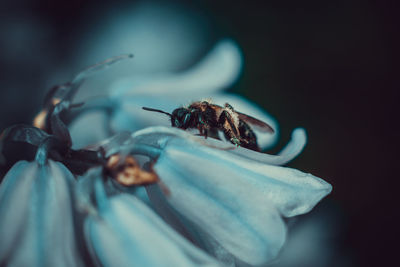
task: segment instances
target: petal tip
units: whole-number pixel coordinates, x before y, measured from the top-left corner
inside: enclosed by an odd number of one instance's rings
[[[301,127],[298,128],[294,129],[292,133],[292,139],[299,142],[300,140],[302,144],[303,142],[303,149],[307,142],[307,134],[305,129]]]

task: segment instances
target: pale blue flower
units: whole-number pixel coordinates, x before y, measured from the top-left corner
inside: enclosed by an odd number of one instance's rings
[[[172,229],[147,206],[141,201],[134,196],[124,193],[114,194],[106,193],[101,175],[98,171],[93,171],[80,181],[82,187],[89,187],[94,184],[94,189],[81,188],[81,190],[94,191],[94,196],[95,202],[93,206],[88,202],[82,205],[82,209],[88,209],[88,214],[84,223],[84,231],[86,240],[95,261],[99,266],[209,266],[219,266],[218,262],[185,239]],[[82,196],[88,196],[87,192]]]
[[[75,182],[73,175],[63,164],[50,160],[46,163],[21,161],[16,163],[4,178],[0,186],[0,264],[10,266],[84,266],[77,241],[74,217],[74,202],[73,193]]]
[[[291,217],[308,212],[324,197],[331,192],[332,186],[319,178],[294,169],[278,166],[290,160],[300,152],[305,143],[304,130],[298,129],[294,131],[292,142],[286,147],[280,155],[275,156],[248,150],[244,148],[236,148],[230,144],[213,139],[194,136],[187,132],[176,128],[153,127],[133,133],[131,142],[125,145],[132,153],[146,155],[155,161],[153,168],[160,178],[168,193],[164,194],[155,186],[147,187],[150,200],[159,214],[177,230],[212,255],[227,263],[245,263],[253,265],[265,264],[275,258],[283,245],[286,237],[286,229],[282,217]]]

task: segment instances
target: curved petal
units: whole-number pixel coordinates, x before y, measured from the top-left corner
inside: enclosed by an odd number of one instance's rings
[[[228,142],[222,142],[218,140],[214,139],[202,140],[200,136],[196,138],[213,146],[226,150],[229,146],[230,149],[226,151],[232,154],[262,163],[273,165],[283,165],[289,162],[299,155],[303,149],[306,143],[306,134],[304,128],[296,128],[292,133],[292,138],[285,148],[280,151],[277,155],[273,155],[265,153],[262,153],[241,147],[237,147],[233,145]]]
[[[74,180],[72,174],[61,163],[50,161],[45,165],[40,165],[35,162],[20,161],[9,171],[0,187],[0,231],[1,235],[0,242],[0,262],[9,264],[11,266],[83,266],[76,244],[73,217],[72,191]]]
[[[129,78],[120,80],[113,84],[111,92],[114,97],[124,97],[140,95],[168,94],[172,95],[187,94],[199,94],[206,95],[229,87],[237,78],[240,72],[242,64],[242,57],[239,49],[236,43],[231,40],[221,40],[205,58],[190,69],[180,73],[174,74],[154,75]]]
[[[112,197],[106,196],[102,183],[99,178],[96,184],[96,197],[99,204],[98,213],[99,216],[89,215],[85,222],[85,234],[91,250],[96,256],[102,266],[194,266],[203,265],[216,266],[217,262],[200,250],[196,248],[171,229],[141,201],[130,195],[122,193]]]
[[[35,177],[34,174],[36,171],[36,166],[32,165],[25,161],[18,161],[10,170],[5,177],[0,187],[0,212],[2,219],[0,222],[0,240],[1,244],[0,249],[0,261],[4,262],[15,246],[18,239],[18,236],[25,223],[25,216],[28,210],[29,201],[28,197]],[[7,211],[12,208],[13,212],[6,217]],[[26,177],[25,179],[21,179],[20,177]]]
[[[278,212],[266,199],[250,197],[253,192],[246,192],[243,184],[231,186],[236,181],[218,181],[224,177],[228,178],[236,171],[220,168],[219,163],[211,164],[206,160],[195,161],[191,158],[181,164],[187,165],[190,161],[205,171],[202,173],[194,168],[193,164],[186,169],[174,160],[183,161],[182,157],[170,151],[165,151],[154,167],[165,185],[169,188],[170,194],[167,198],[168,202],[194,225],[207,233],[210,237],[214,239],[225,249],[241,260],[251,264],[261,264],[270,260],[275,257],[285,241],[285,228]],[[237,190],[240,185],[244,190]],[[211,174],[208,170],[213,170]]]
[[[167,141],[174,137],[184,139],[188,142],[199,145],[200,144],[218,149],[212,150],[208,150],[208,153],[214,154],[216,157],[221,156],[230,160],[235,159],[239,161],[246,160],[255,161],[261,163],[273,165],[283,165],[295,158],[302,150],[306,142],[306,137],[304,129],[300,128],[295,129],[292,134],[292,139],[282,151],[278,155],[274,155],[258,152],[241,147],[237,147],[228,142],[218,140],[211,138],[206,138],[199,136],[194,136],[188,132],[177,128],[169,127],[163,127],[160,126],[156,127],[151,127],[135,132],[132,136],[135,143],[144,144],[155,147],[164,147]]]

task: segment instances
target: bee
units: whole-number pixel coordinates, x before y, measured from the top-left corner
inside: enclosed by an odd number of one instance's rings
[[[145,107],[143,107],[144,110],[162,113],[167,115],[170,117],[172,126],[182,129],[198,129],[200,135],[206,138],[209,136],[213,137],[217,137],[218,131],[222,131],[226,139],[236,146],[241,146],[256,151],[260,151],[255,134],[250,125],[261,132],[274,133],[274,131],[272,127],[266,123],[250,116],[236,111],[234,109],[230,104],[225,103],[224,107],[205,101],[192,102],[188,107],[183,107],[175,109],[172,114],[161,110]]]

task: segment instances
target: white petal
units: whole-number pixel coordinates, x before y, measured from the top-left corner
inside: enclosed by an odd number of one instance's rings
[[[203,96],[229,87],[237,78],[240,72],[242,63],[242,58],[237,44],[230,40],[224,40],[219,42],[209,54],[201,61],[189,70],[180,73],[174,74],[155,75],[135,77],[120,80],[113,85],[111,91],[112,95],[116,97],[122,97],[142,95],[156,95],[171,94],[176,96],[182,94],[202,94]]]
[[[2,219],[0,221],[0,240],[1,244],[0,249],[0,261],[2,262],[15,246],[16,238],[23,227],[25,222],[25,217],[28,211],[29,199],[29,192],[31,189],[32,184],[35,178],[34,174],[37,167],[25,161],[19,161],[13,167],[4,178],[0,187],[0,214]],[[22,180],[21,177],[27,177]],[[11,208],[12,212],[8,213]]]
[[[303,149],[306,144],[307,140],[306,131],[302,128],[297,128],[293,131],[292,135],[292,139],[283,150],[279,152],[279,156],[286,159],[281,163],[278,165],[283,165],[287,163],[302,152]]]
[[[76,246],[72,207],[72,190],[74,181],[71,173],[60,163],[50,161],[44,166],[39,165],[35,162],[18,162],[7,174],[1,186],[0,195],[0,230],[1,234],[0,243],[0,261],[6,261],[11,266],[80,266],[82,262]]]
[[[240,184],[244,187],[237,190],[242,190],[247,189],[249,194],[254,197],[266,198],[278,208],[283,215],[288,217],[298,215],[307,212],[332,190],[332,186],[321,179],[310,174],[307,174],[294,169],[265,164],[238,156],[231,153],[194,144],[178,138],[170,138],[165,145],[162,155],[157,162],[165,157],[168,158],[177,165],[185,169],[190,173],[195,172],[202,177],[199,181],[204,182],[207,178],[211,184],[216,178],[219,182],[223,180],[228,184],[235,186]],[[213,173],[207,173],[209,165],[213,165],[218,175],[222,169],[225,177],[215,178]],[[206,169],[198,166],[208,166]],[[232,175],[226,175],[227,172],[232,173]]]
[[[183,236],[187,239],[192,243],[199,247],[204,247],[203,243],[199,243],[200,239],[197,237],[197,233],[190,228],[185,222],[183,218],[176,212],[174,210],[166,201],[164,196],[161,192],[161,188],[157,184],[153,184],[145,187],[147,192],[148,197],[152,207],[156,213],[176,231],[182,236]]]
[[[193,135],[188,132],[184,130],[172,127],[154,126],[156,127],[151,127],[143,129],[132,134],[133,142],[140,144],[143,144],[155,147],[164,148],[167,142],[174,137],[185,139],[189,142],[194,139]]]
[[[100,203],[99,210],[100,217],[93,216],[89,216],[85,223],[85,231],[88,242],[92,251],[98,258],[102,266],[197,266],[200,264],[214,266],[218,264],[203,252],[196,248],[171,229],[144,204],[139,200],[132,196],[123,193],[116,196],[109,198],[105,195],[101,196],[97,196]]]
[[[212,150],[208,150],[208,153],[215,155],[216,157],[221,156],[226,157],[228,160],[235,159],[239,161],[246,160],[255,161],[262,163],[273,165],[283,165],[295,158],[301,152],[305,145],[306,141],[306,135],[304,129],[300,128],[295,129],[292,134],[292,139],[282,151],[278,155],[274,155],[258,152],[241,147],[237,147],[226,141],[217,140],[212,138],[206,138],[199,136],[195,136],[187,131],[172,127],[150,127],[136,132],[132,135],[134,142],[149,145],[155,147],[164,147],[166,143],[174,137],[184,139],[193,145],[205,145],[216,149]]]
[[[106,10],[96,23],[90,23],[90,36],[79,50],[81,54],[79,58],[90,64],[97,61],[98,59],[122,53],[133,53],[135,56],[132,66],[123,73],[133,74],[150,73],[174,70],[181,68],[189,63],[204,49],[206,40],[209,35],[208,28],[204,25],[205,20],[200,14],[189,9],[182,9],[182,7],[169,3],[150,1],[141,1],[131,5],[125,5],[123,9],[114,9]]]
[[[232,177],[239,170],[220,165],[220,161],[215,162],[206,159],[193,157],[189,154],[184,155],[171,149],[167,149],[158,160],[154,167],[156,171],[171,193],[167,198],[168,202],[194,225],[207,234],[207,238],[215,239],[221,246],[239,259],[250,264],[262,264],[275,257],[283,244],[285,237],[285,228],[278,212],[269,202],[267,198],[263,198],[260,193],[254,197],[254,191],[246,191],[249,187],[245,178],[240,181],[240,177]]]
[[[197,140],[206,144],[224,149],[231,148],[227,152],[250,160],[259,161],[257,162],[273,165],[283,165],[289,162],[299,155],[303,149],[306,143],[306,134],[304,128],[296,128],[292,134],[292,138],[283,150],[276,155],[266,154],[268,153],[262,153],[241,147],[237,147],[233,145],[228,142],[221,142],[220,140],[212,139],[203,140],[202,137],[197,137]]]

